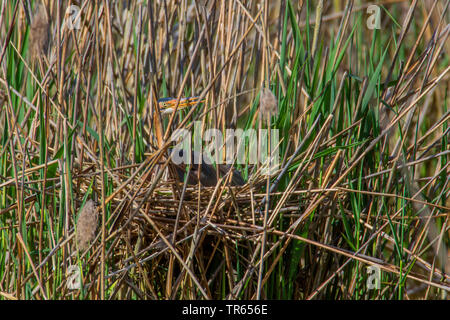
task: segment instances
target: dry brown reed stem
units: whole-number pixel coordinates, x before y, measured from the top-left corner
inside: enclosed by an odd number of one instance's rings
[[[50,28],[49,21],[45,7],[41,3],[36,9],[35,13],[32,19],[32,22],[30,28],[30,56],[33,61],[41,55],[46,55],[49,47],[50,32]]]
[[[95,232],[97,228],[98,220],[98,212],[95,204],[93,200],[88,200],[82,210],[78,218],[76,232],[76,238],[79,251],[84,251],[89,247],[89,243],[95,238]]]

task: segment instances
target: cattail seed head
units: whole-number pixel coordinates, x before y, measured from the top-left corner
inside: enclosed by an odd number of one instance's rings
[[[261,89],[260,100],[260,111],[263,117],[267,119],[270,119],[270,117],[278,112],[278,105],[277,100],[275,96],[270,89],[266,88]]]
[[[89,247],[89,243],[95,238],[95,233],[97,226],[98,218],[98,214],[96,206],[93,200],[88,200],[85,204],[79,215],[77,223],[76,238],[78,244],[78,248],[81,252],[85,250]]]
[[[41,55],[46,55],[49,47],[50,30],[49,21],[45,7],[42,5],[38,5],[34,14],[30,28],[30,36],[29,40],[31,57],[33,60],[37,58]]]

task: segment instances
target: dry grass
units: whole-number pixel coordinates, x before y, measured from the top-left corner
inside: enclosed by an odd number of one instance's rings
[[[45,7],[43,5],[39,5],[36,10],[36,12],[33,16],[32,21],[30,28],[29,42],[30,44],[30,55],[33,60],[41,56],[45,56],[48,50],[49,46],[50,29],[49,24],[49,19],[48,19]]]
[[[82,1],[2,1],[0,13],[0,298],[45,299],[375,299],[446,298],[450,289],[448,264],[450,194],[449,155],[449,11],[449,1],[382,1],[381,31],[366,28],[366,2],[306,1],[148,1]],[[203,133],[207,128],[272,128],[280,130],[280,168],[269,177],[262,174],[262,165],[234,165],[245,176],[245,186],[231,187],[231,175],[224,175],[213,188],[179,182],[173,174],[167,152],[171,131],[181,127],[191,130],[195,121],[201,121]],[[170,97],[198,96],[200,102],[164,120],[162,128],[155,127],[160,115],[156,99]],[[26,29],[14,24],[22,9],[29,13],[40,2],[50,15],[50,30],[39,9]],[[62,28],[66,10],[72,3],[81,8],[79,29]],[[72,291],[66,285],[68,270],[74,266],[82,268],[82,288]],[[367,288],[367,266],[381,268],[381,290]],[[274,117],[260,121],[257,109]],[[34,66],[27,62],[32,56],[40,62]],[[77,239],[80,252],[72,255]]]
[[[84,206],[81,211],[77,221],[76,234],[76,238],[78,246],[78,250],[83,251],[87,249],[90,243],[94,239],[96,235],[96,231],[98,224],[98,212],[93,200],[88,200]]]

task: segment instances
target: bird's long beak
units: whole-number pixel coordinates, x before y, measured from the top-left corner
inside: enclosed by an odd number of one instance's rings
[[[173,113],[176,107],[177,98],[163,98],[158,100],[159,106],[162,114],[168,114]],[[199,97],[188,97],[186,98],[181,98],[178,106],[177,110],[181,110],[195,105],[199,102],[203,102],[206,100],[199,100]]]

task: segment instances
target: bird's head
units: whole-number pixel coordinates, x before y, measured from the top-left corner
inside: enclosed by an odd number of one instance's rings
[[[177,100],[176,98],[169,97],[167,98],[162,98],[158,100],[160,110],[162,115],[166,114],[170,114],[174,112],[176,108],[176,104]],[[199,97],[190,97],[186,98],[181,98],[177,109],[179,111],[195,105],[199,102],[203,102],[206,100],[199,100]]]

